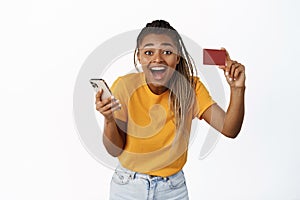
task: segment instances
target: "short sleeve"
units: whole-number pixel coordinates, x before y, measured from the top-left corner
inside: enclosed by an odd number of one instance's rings
[[[194,104],[193,115],[194,119],[196,117],[200,119],[202,119],[202,115],[206,109],[208,109],[211,105],[215,104],[215,102],[210,95],[209,92],[204,85],[197,76],[195,79],[196,81],[195,92],[196,100]]]
[[[124,84],[122,79],[120,76],[119,78],[115,80],[110,89],[111,89],[113,96],[120,101],[121,107],[121,109],[114,112],[114,116],[115,118],[125,122],[127,122],[128,114],[127,109],[128,95],[128,91],[125,84]]]

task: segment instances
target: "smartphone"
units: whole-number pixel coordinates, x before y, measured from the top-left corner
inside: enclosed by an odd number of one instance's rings
[[[226,58],[226,54],[225,50],[209,49],[203,49],[203,64],[206,65],[225,65]]]
[[[90,81],[89,81],[93,88],[95,92],[98,92],[101,88],[103,91],[101,98],[102,99],[106,99],[112,96],[112,94],[109,88],[104,79],[90,79]]]

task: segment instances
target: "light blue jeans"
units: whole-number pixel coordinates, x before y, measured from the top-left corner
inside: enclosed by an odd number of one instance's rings
[[[188,193],[187,189],[184,175],[183,171],[179,171],[179,172],[173,175],[168,177],[164,177],[150,176],[146,174],[137,173],[127,169],[119,165],[116,169],[114,173],[111,181],[110,190],[110,200],[188,200]]]

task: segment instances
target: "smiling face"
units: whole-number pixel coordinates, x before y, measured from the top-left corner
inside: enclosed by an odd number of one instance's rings
[[[137,57],[140,63],[145,74],[147,83],[152,92],[157,93],[155,94],[160,94],[167,90],[167,86],[169,81],[173,74],[180,59],[177,48],[173,40],[168,35],[162,34],[149,34],[144,37],[139,46]]]

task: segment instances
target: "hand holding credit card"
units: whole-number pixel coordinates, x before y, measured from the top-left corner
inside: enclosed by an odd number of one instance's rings
[[[225,50],[211,49],[203,49],[203,64],[206,65],[225,65],[226,59],[226,52]]]

